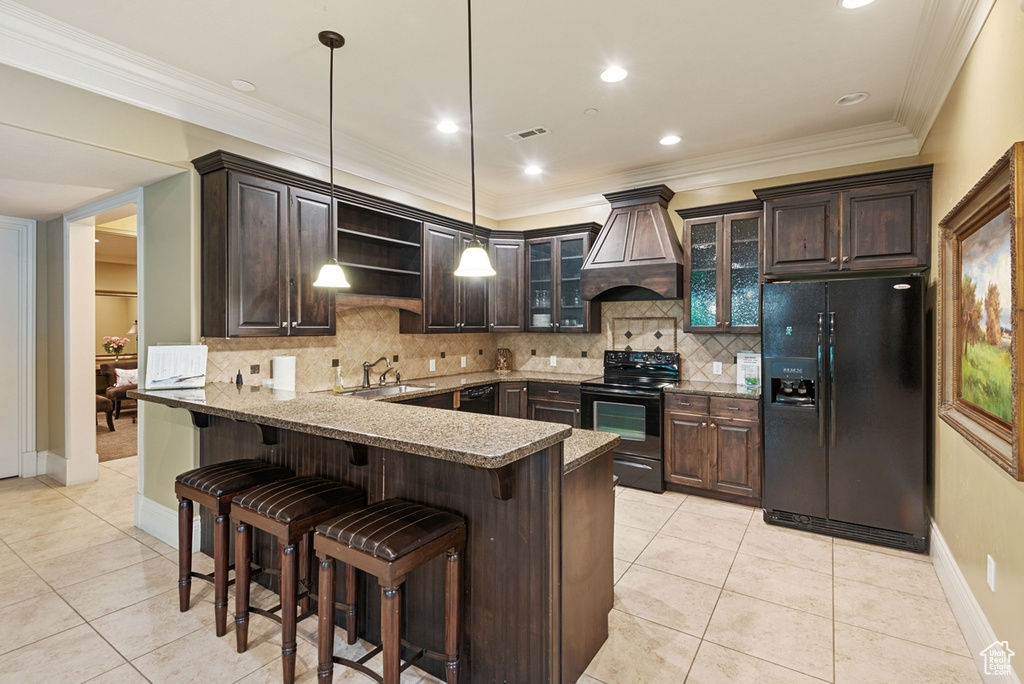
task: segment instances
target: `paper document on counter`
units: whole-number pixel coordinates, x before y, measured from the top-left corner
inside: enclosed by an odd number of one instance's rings
[[[152,346],[148,348],[145,389],[173,389],[202,388],[206,382],[207,345],[169,345],[167,346]]]

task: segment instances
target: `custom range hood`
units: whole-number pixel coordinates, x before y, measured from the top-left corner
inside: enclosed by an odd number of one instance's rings
[[[584,299],[603,301],[678,299],[683,297],[683,253],[666,207],[675,193],[663,184],[606,194],[603,196],[611,203],[612,212],[597,237],[582,268],[581,277],[581,291]]]

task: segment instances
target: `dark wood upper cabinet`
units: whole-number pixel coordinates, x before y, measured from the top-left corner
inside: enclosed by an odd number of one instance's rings
[[[338,202],[337,254],[351,287],[338,293],[339,306],[366,306],[380,303],[407,309],[419,310],[421,294],[421,237],[422,222],[387,212],[347,203]]]
[[[755,190],[756,196],[765,202],[764,275],[808,275],[852,271],[927,268],[930,262],[930,183],[932,167],[928,165]]]
[[[438,333],[487,332],[487,283],[485,278],[462,278],[454,275],[464,248],[471,240],[471,234],[455,229],[427,223],[423,225],[422,242],[422,314],[402,310],[400,318],[400,333]]]
[[[597,332],[600,328],[600,303],[583,299],[580,274],[598,226],[592,223],[592,229],[582,232],[525,239],[526,257],[526,330],[532,332]]]
[[[278,181],[219,166],[202,175],[202,335],[213,337],[315,335],[333,335],[335,331],[334,292],[311,287],[321,265],[334,254],[335,236],[328,219],[329,197],[310,190],[295,188]]]
[[[525,298],[524,291],[525,270],[524,243],[523,239],[498,238],[492,237],[489,243],[489,255],[497,276],[488,279],[488,320],[490,332],[522,332],[525,326]]]
[[[683,239],[684,279],[684,331],[689,332],[705,332],[758,333],[760,329],[760,263],[760,243],[763,215],[760,200],[677,210],[684,221]]]

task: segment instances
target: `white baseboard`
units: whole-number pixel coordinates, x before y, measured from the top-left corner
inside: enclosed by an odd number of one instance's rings
[[[27,451],[21,453],[20,470],[20,476],[23,478],[30,478],[35,477],[41,474],[38,469],[39,458],[37,452],[33,451]]]
[[[176,549],[178,548],[178,523],[177,510],[169,508],[143,496],[141,492],[136,492],[135,507],[135,526]],[[200,519],[197,514],[193,519],[192,552],[200,551]]]
[[[49,452],[47,451],[43,451],[39,452],[36,452],[35,476],[40,476],[47,473],[47,467]]]
[[[67,483],[67,460],[63,457],[59,455],[47,452],[45,468],[40,474],[45,473],[60,483],[66,485]]]
[[[955,617],[963,633],[969,649],[986,684],[1022,684],[1015,673],[1003,675],[984,675],[985,662],[981,652],[997,640],[997,636],[976,599],[939,530],[933,520],[931,528],[931,558],[937,574]],[[1017,670],[1020,666],[1015,663],[1013,668]]]

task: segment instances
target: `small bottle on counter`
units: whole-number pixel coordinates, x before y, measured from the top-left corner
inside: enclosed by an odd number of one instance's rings
[[[333,392],[336,394],[341,394],[344,388],[343,379],[343,375],[340,367],[335,368],[335,374],[333,384]]]

